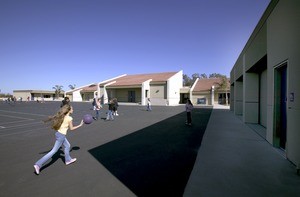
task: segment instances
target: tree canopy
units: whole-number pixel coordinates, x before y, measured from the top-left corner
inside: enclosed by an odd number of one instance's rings
[[[201,74],[197,73],[193,73],[191,77],[187,76],[189,75],[183,74],[183,86],[192,86],[198,77],[199,78],[201,79],[206,78],[223,78],[227,79],[227,76],[219,73],[213,73],[208,75],[208,76],[204,73]]]
[[[62,91],[63,86],[61,85],[56,85],[52,88],[55,90],[55,94],[58,99],[59,97],[59,96]]]
[[[71,85],[70,83],[69,88],[72,90],[76,88],[76,85],[75,84]]]

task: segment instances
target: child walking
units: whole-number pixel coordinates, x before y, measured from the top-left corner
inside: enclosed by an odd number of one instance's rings
[[[115,116],[119,116],[118,112],[117,112],[119,104],[118,106],[118,103],[117,98],[114,98],[113,100],[114,104],[113,109],[113,115]]]
[[[76,158],[71,158],[70,153],[70,144],[66,137],[68,129],[73,130],[77,129],[83,125],[83,119],[80,124],[76,126],[73,126],[73,118],[69,115],[73,113],[73,108],[69,104],[65,104],[67,105],[62,106],[58,112],[53,116],[49,117],[45,122],[51,122],[51,127],[58,132],[55,133],[56,140],[54,145],[51,151],[44,156],[34,164],[35,173],[38,175],[43,164],[47,162],[59,149],[62,145],[64,146],[65,162],[66,166],[76,161]]]
[[[148,98],[147,101],[147,111],[152,111],[150,98]]]
[[[99,97],[96,102],[96,106],[95,104],[96,108],[95,106],[96,116],[92,118],[95,120],[98,120],[99,116],[99,113],[101,112],[99,112],[102,107],[101,103],[101,99]]]
[[[114,120],[113,114],[114,102],[113,100],[110,100],[108,104],[108,111],[106,120],[109,121],[110,120]]]
[[[187,114],[187,119],[186,124],[191,126],[192,121],[191,117],[191,113],[193,109],[193,105],[191,101],[189,100],[191,99],[188,99],[186,104],[185,107]]]

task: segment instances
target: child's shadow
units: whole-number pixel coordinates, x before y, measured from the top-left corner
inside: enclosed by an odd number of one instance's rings
[[[58,160],[61,159],[65,164],[64,150],[63,152],[62,147],[60,147],[60,149],[51,157],[51,161],[45,165],[41,167],[40,171],[48,167],[54,163]],[[70,152],[74,150],[78,150],[81,148],[77,146],[74,147],[73,146],[70,150]],[[45,154],[51,151],[50,149],[49,151],[47,151],[39,153],[40,154]]]

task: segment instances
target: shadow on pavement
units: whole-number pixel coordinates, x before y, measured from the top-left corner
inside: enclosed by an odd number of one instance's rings
[[[125,185],[138,196],[182,196],[186,185],[195,162],[198,150],[201,144],[202,138],[211,114],[212,109],[194,109],[192,117],[194,125],[190,126],[185,125],[186,113],[181,113],[155,124],[103,145],[89,150],[90,153],[116,177]],[[135,124],[133,122],[128,124]]]

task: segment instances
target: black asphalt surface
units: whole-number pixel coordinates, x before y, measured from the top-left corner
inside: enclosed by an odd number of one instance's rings
[[[13,104],[0,103],[0,197],[20,196],[41,197],[60,196],[113,197],[154,196],[215,197],[223,196],[234,197],[263,197],[270,196],[275,197],[300,196],[300,177],[297,173],[296,166],[287,159],[284,152],[275,148],[265,140],[265,128],[254,124],[245,124],[227,108],[198,108],[193,111],[193,127],[185,126],[185,117],[184,106],[169,107],[165,106],[153,106],[153,112],[147,112],[146,107],[137,105],[121,105],[118,111],[120,115],[113,121],[98,120],[77,130],[68,132],[68,138],[72,147],[71,156],[77,158],[76,162],[68,166],[64,165],[64,156],[61,149],[41,170],[40,176],[34,173],[33,164],[50,150],[54,143],[54,132],[42,121],[59,110],[60,102],[37,103],[33,102]],[[79,123],[83,115],[95,113],[91,109],[91,103],[72,103],[74,110],[73,116],[75,125]],[[107,105],[101,113],[104,119]]]
[[[182,196],[187,182],[193,167],[210,114],[213,109],[194,109],[197,114],[193,119],[194,124],[190,126],[185,125],[186,115],[184,111],[184,106],[171,107],[167,106],[154,106],[151,112],[146,111],[146,107],[137,105],[121,105],[118,110],[119,116],[115,117],[115,121],[105,121],[107,106],[103,108],[101,115],[102,119],[95,121],[76,130],[68,132],[67,138],[71,144],[71,156],[77,158],[76,162],[68,166],[64,165],[64,155],[62,149],[55,154],[41,169],[40,176],[34,173],[33,164],[44,155],[50,151],[55,142],[54,131],[43,122],[49,115],[53,115],[59,108],[61,102],[48,102],[44,103],[28,102],[11,104],[0,103],[0,146],[1,166],[0,196],[141,196]],[[74,103],[72,105],[74,109],[74,125],[77,125],[85,114],[95,114],[90,103]]]

